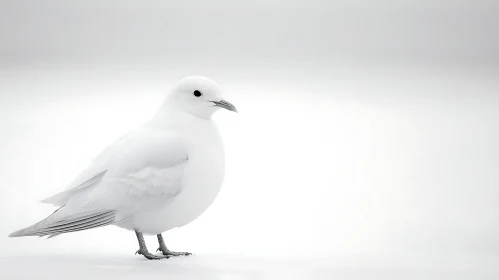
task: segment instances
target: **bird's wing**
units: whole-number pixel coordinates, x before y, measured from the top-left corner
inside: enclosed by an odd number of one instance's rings
[[[101,210],[85,211],[71,215],[66,215],[62,214],[64,207],[62,207],[54,212],[53,214],[37,223],[36,223],[31,226],[21,229],[10,234],[9,237],[36,236],[48,236],[53,237],[63,233],[79,231],[109,225],[115,223],[115,211],[111,210]]]
[[[117,153],[132,137],[135,133],[131,133],[121,138],[113,144],[109,146],[98,155],[85,170],[81,172],[65,190],[43,200],[41,202],[55,205],[56,206],[65,206],[70,198],[85,192],[94,187],[99,183],[113,162]]]
[[[88,202],[101,208],[117,210],[121,213],[133,213],[137,211],[146,210],[163,205],[169,201],[181,192],[186,178],[185,174],[188,161],[188,144],[180,138],[169,135],[160,131],[152,131],[143,137],[139,137],[129,142],[124,150],[119,153],[100,183],[88,197]]]
[[[116,153],[114,159],[105,172],[100,175],[99,183],[89,191],[70,196],[65,205],[43,220],[31,226],[12,233],[10,237],[27,236],[55,236],[65,233],[84,230],[122,222],[138,211],[144,211],[167,204],[177,195],[181,192],[184,185],[186,167],[188,162],[188,154],[187,143],[180,138],[169,135],[160,131],[147,131],[131,139],[120,149]]]

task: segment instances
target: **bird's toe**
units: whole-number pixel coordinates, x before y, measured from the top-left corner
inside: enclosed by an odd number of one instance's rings
[[[162,251],[163,253],[163,255],[170,256],[188,256],[192,255],[192,253],[186,252],[176,252],[168,250],[164,251]]]
[[[171,256],[167,255],[157,255],[147,252],[143,251],[139,249],[135,254],[139,254],[144,256],[146,259],[153,260],[157,260],[166,258],[167,259]]]

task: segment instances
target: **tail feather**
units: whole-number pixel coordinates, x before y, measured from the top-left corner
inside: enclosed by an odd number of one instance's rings
[[[103,221],[108,222],[114,220],[114,215],[108,215],[111,213],[103,213],[76,221],[69,222],[58,225],[51,226],[39,231],[38,233],[44,233],[48,234],[60,232],[81,230],[93,228],[94,225],[103,222]]]
[[[54,212],[53,214],[41,221],[31,226],[14,232],[9,235],[9,237],[36,236],[44,236],[48,235],[53,237],[60,234],[65,233],[85,230],[108,225],[115,223],[116,211],[114,210],[97,210],[88,212],[80,213],[57,219],[52,218],[58,211]]]
[[[53,230],[61,228],[65,228],[70,227],[76,224],[76,225],[84,223],[88,221],[98,220],[98,219],[106,217],[113,214],[115,212],[113,211],[106,211],[101,213],[85,215],[81,217],[77,220],[64,220],[57,222],[47,228]]]
[[[45,235],[53,235],[71,232],[80,231],[89,229],[103,226],[113,224],[114,222],[114,217],[110,217],[103,220],[99,220],[91,221],[84,223],[80,225],[62,228],[54,229],[49,229],[39,233],[43,233]]]
[[[62,230],[55,232],[46,233],[46,235],[49,235],[49,238],[52,238],[56,236],[64,233],[68,233],[72,232],[81,231],[89,229],[101,227],[114,224],[114,219],[112,218],[108,218],[110,219],[105,220],[95,223],[90,226],[87,226],[75,228],[70,229]]]

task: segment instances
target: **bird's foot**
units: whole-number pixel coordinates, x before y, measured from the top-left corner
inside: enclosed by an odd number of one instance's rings
[[[161,247],[157,249],[156,252],[161,251],[164,256],[169,256],[167,257],[174,256],[187,256],[192,255],[191,253],[187,252],[177,252],[171,251],[165,248],[161,248]]]
[[[144,256],[146,259],[153,260],[157,260],[166,258],[167,259],[171,256],[167,255],[156,255],[151,253],[147,251],[144,251],[140,249],[134,254],[139,254]]]

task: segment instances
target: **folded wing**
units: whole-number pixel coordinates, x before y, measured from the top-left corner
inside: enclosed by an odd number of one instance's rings
[[[146,130],[130,139],[114,151],[114,156],[107,166],[106,170],[101,171],[89,179],[72,188],[48,199],[52,202],[64,205],[45,219],[31,226],[12,233],[10,237],[25,236],[54,236],[65,233],[84,230],[122,222],[138,212],[164,206],[177,196],[181,192],[184,185],[186,167],[188,163],[188,151],[186,143],[181,139],[157,130]]]

